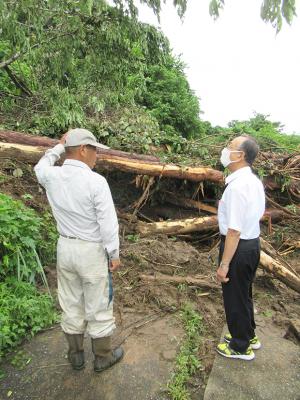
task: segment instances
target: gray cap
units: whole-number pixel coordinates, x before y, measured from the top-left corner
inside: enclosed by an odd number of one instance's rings
[[[98,143],[94,135],[89,131],[85,129],[77,128],[76,129],[72,129],[68,132],[66,136],[65,147],[70,147],[84,145],[89,145],[104,149],[110,148],[102,144]]]

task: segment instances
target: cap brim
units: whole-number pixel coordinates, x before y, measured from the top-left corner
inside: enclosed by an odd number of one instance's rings
[[[94,146],[98,148],[105,149],[109,149],[111,148],[107,146],[99,143],[94,143],[90,145]]]

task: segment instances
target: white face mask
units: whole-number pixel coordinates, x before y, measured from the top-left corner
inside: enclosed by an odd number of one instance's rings
[[[236,160],[232,161],[230,158],[230,153],[238,152],[242,152],[240,151],[234,151],[227,149],[229,148],[224,148],[221,153],[221,155],[220,160],[222,164],[225,168],[232,163],[237,162],[240,160]]]

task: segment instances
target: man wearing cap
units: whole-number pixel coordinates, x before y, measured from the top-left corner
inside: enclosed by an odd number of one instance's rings
[[[230,174],[226,179],[226,188],[219,203],[218,212],[218,219],[221,238],[219,261],[219,267],[217,271],[217,280],[222,283],[224,306],[229,333],[224,336],[225,343],[220,343],[217,347],[218,353],[229,358],[251,360],[256,356],[253,351],[258,349],[262,346],[255,332],[255,326],[252,295],[252,284],[260,258],[260,245],[259,241],[260,231],[260,220],[264,213],[265,207],[265,195],[262,183],[251,171],[251,167],[258,153],[259,148],[255,140],[249,136],[239,136],[231,141],[227,148],[222,149],[221,164],[229,169]]]
[[[115,326],[115,320],[113,316],[113,299],[111,273],[120,267],[119,250],[118,222],[110,190],[106,179],[92,170],[96,164],[97,148],[107,147],[97,142],[93,134],[85,129],[72,129],[66,133],[55,147],[47,151],[34,168],[38,181],[46,190],[47,197],[57,224],[59,235],[57,250],[58,297],[63,312],[61,325],[69,344],[68,358],[73,368],[78,370],[84,368],[84,351],[83,346],[84,332],[88,333],[92,340],[92,349],[95,357],[94,364],[94,371],[100,372],[118,362],[123,357],[123,348],[112,349],[111,342],[111,336]],[[65,151],[66,158],[62,166],[53,166]]]

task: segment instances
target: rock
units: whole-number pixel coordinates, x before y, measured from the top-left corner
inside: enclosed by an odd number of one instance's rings
[[[166,350],[161,353],[162,357],[165,361],[172,361],[176,358],[176,354],[177,354],[175,350]]]
[[[300,320],[298,319],[294,319],[289,321],[289,325],[286,334],[283,336],[287,339],[292,339],[294,342],[293,338],[294,339],[298,342],[300,342]]]

